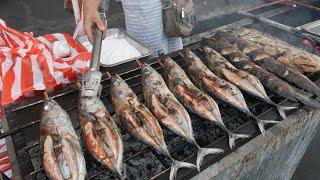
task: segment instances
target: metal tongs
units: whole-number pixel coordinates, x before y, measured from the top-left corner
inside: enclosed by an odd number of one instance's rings
[[[95,33],[95,37],[92,51],[92,55],[90,65],[90,71],[93,71],[98,70],[99,72],[100,64],[100,60],[101,48],[103,37],[105,32],[100,31],[98,28],[96,28]],[[100,15],[102,20],[105,21],[106,19],[106,15],[109,8],[109,0],[102,0],[101,5],[100,3],[99,9]]]

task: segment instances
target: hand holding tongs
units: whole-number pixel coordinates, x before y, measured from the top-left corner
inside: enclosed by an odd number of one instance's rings
[[[101,31],[97,28],[96,27],[95,33],[95,37],[92,51],[92,55],[90,65],[90,71],[99,70],[100,64],[100,60],[101,48],[103,37],[104,32]],[[100,5],[99,10],[102,21],[105,21],[106,19],[106,14],[108,10],[109,6],[109,0],[102,0],[101,4]]]

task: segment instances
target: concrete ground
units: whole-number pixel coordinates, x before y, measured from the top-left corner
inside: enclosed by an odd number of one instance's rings
[[[6,21],[9,26],[21,31],[29,31],[34,32],[35,36],[47,33],[60,32],[65,32],[72,33],[74,20],[73,15],[67,12],[63,8],[63,0],[57,0],[53,1],[49,0],[2,0],[0,3],[0,18]],[[292,179],[294,180],[298,180],[302,179],[309,180],[317,179],[320,175],[319,168],[320,170],[320,158],[319,154],[320,144],[320,128],[316,136],[310,145]],[[120,5],[112,1],[111,12],[112,16],[109,16],[109,27],[124,27],[124,18],[122,14],[122,9]],[[197,9],[200,14],[198,19],[202,20],[212,15],[211,11],[201,11],[202,7]],[[201,5],[199,0],[195,0],[195,3],[199,8]],[[214,7],[214,5],[209,5],[209,9]],[[201,26],[201,21],[199,25]]]

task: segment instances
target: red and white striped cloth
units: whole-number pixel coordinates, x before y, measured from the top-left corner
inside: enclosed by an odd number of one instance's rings
[[[91,55],[83,46],[75,41],[70,35],[59,33],[46,35],[36,38],[29,32],[20,32],[8,27],[4,21],[0,19],[0,90],[2,94],[0,103],[0,120],[2,116],[1,106],[7,104],[11,103],[26,96],[29,96],[40,90],[51,89],[56,89],[66,84],[76,81],[78,73],[83,73],[88,69]],[[4,139],[0,139],[0,171],[4,173],[9,177],[12,176],[10,163]],[[71,50],[71,55],[66,58],[58,58],[53,55],[52,50],[53,42],[58,41],[58,40],[67,42]]]
[[[2,92],[1,103],[2,105],[10,103],[37,90],[52,89],[62,84],[67,84],[76,81],[77,73],[82,73],[86,71],[89,65],[91,54],[81,45],[74,40],[70,35],[59,33],[46,35],[36,38],[30,33],[19,32],[6,26],[5,22],[0,19],[0,89]],[[71,55],[66,58],[55,58],[52,52],[52,43],[59,40],[59,41],[67,41],[71,49]]]
[[[0,171],[6,175],[6,176],[11,178],[12,176],[11,166],[10,163],[8,154],[6,145],[5,144],[5,139],[0,139]]]

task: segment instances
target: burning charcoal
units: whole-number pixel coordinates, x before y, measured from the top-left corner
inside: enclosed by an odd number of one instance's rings
[[[232,131],[236,130],[238,126],[239,128],[239,125],[242,125],[240,123],[233,119],[227,123],[226,124],[227,127]]]
[[[169,150],[170,150],[171,154],[175,159],[182,160],[192,154],[196,152],[196,148],[191,144],[187,142],[182,138],[179,136],[173,138],[169,141],[167,141],[167,145]]]
[[[137,152],[141,151],[147,147],[146,145],[129,134],[127,133],[123,136],[124,146],[124,153],[125,157],[123,158],[125,158],[131,154],[133,154]]]
[[[124,168],[125,169],[124,172],[126,173],[127,179],[148,179],[153,176],[159,173],[165,169],[165,168],[160,162],[153,154],[149,152],[150,153],[146,153],[134,158],[128,161]]]

